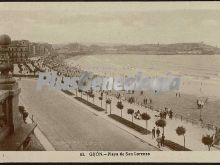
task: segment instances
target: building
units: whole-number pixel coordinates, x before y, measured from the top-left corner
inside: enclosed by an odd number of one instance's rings
[[[22,63],[26,62],[28,58],[38,56],[50,55],[53,51],[52,45],[47,43],[34,43],[27,40],[12,40],[6,49],[4,46],[4,43],[1,44],[0,52],[3,52],[3,55],[6,51],[8,54],[8,56],[4,56],[10,59],[3,59],[2,55],[0,53],[0,61],[5,60],[10,60],[10,62],[15,64],[18,63]],[[5,41],[4,38],[2,38],[2,41]],[[3,37],[5,36],[1,36]]]
[[[18,86],[18,84],[14,78],[10,74],[13,70],[13,63],[16,62],[14,57],[17,56],[18,59],[23,58],[24,53],[28,50],[20,48],[27,48],[27,42],[25,41],[18,44],[17,42],[12,43],[11,38],[7,35],[0,35],[0,54],[1,58],[0,69],[0,151],[4,151],[8,150],[12,151],[19,150],[23,150],[29,140],[29,136],[33,131],[37,125],[34,123],[27,124],[29,123],[24,122],[24,111],[20,111],[19,100],[19,95],[21,90]],[[21,54],[11,54],[14,53],[19,53]]]
[[[46,55],[50,55],[53,51],[52,45],[47,43],[37,43],[31,42],[29,45],[29,57],[41,56]]]
[[[11,45],[10,43],[8,50],[9,48],[9,57],[11,62],[14,63],[21,63],[26,61],[30,55],[29,54],[29,41],[27,40],[15,40],[11,42]]]

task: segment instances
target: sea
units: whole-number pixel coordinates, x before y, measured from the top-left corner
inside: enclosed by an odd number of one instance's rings
[[[144,76],[163,76],[169,74],[171,74],[182,77],[182,82],[180,90],[188,94],[205,95],[213,98],[220,99],[220,55],[149,55],[127,54],[99,54],[95,55],[90,55],[78,56],[64,60],[67,64],[73,66],[77,66],[84,70],[86,70],[97,74],[115,77],[128,75],[130,76],[135,75],[139,72],[142,72]]]

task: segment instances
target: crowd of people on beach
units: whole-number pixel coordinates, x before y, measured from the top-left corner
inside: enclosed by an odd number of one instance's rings
[[[41,57],[36,60],[34,60],[35,64],[40,68],[41,68],[45,71],[57,71],[58,75],[62,75],[66,77],[70,77],[79,76],[80,74],[81,69],[80,66],[70,66],[65,63],[64,63],[63,59],[59,57],[56,55],[50,56],[52,55],[48,56]]]
[[[13,74],[16,75],[21,75],[25,76],[30,75],[37,75],[40,70],[38,69],[30,59],[29,59],[25,60],[25,61],[14,64],[14,69]]]

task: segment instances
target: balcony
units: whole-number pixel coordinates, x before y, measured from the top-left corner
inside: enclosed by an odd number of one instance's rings
[[[18,105],[17,107],[12,106],[13,102],[13,97],[17,97],[17,95],[13,95],[10,91],[11,90],[0,90],[0,151],[11,151],[22,150],[26,148],[28,143],[30,140],[30,136],[33,132],[37,124],[33,122],[32,123],[28,123],[21,119],[25,119],[24,118],[23,114],[19,111]],[[13,119],[16,118],[16,121]]]

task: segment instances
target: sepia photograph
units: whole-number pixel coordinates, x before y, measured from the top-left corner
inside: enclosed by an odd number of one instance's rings
[[[18,154],[33,154],[43,157],[49,151],[70,151],[77,156],[89,161],[90,157],[108,159],[117,157],[129,161],[135,157],[137,161],[158,160],[157,155],[162,153],[169,154],[169,158],[163,157],[163,160],[171,160],[178,153],[188,154],[188,158],[195,151],[200,151],[201,157],[194,157],[198,161],[205,158],[202,153],[210,155],[219,155],[220,147],[220,2],[193,2],[60,2],[0,2],[0,152],[1,157],[9,151],[13,151],[14,157]],[[55,154],[53,158],[60,159]],[[11,157],[6,157],[9,162]]]

